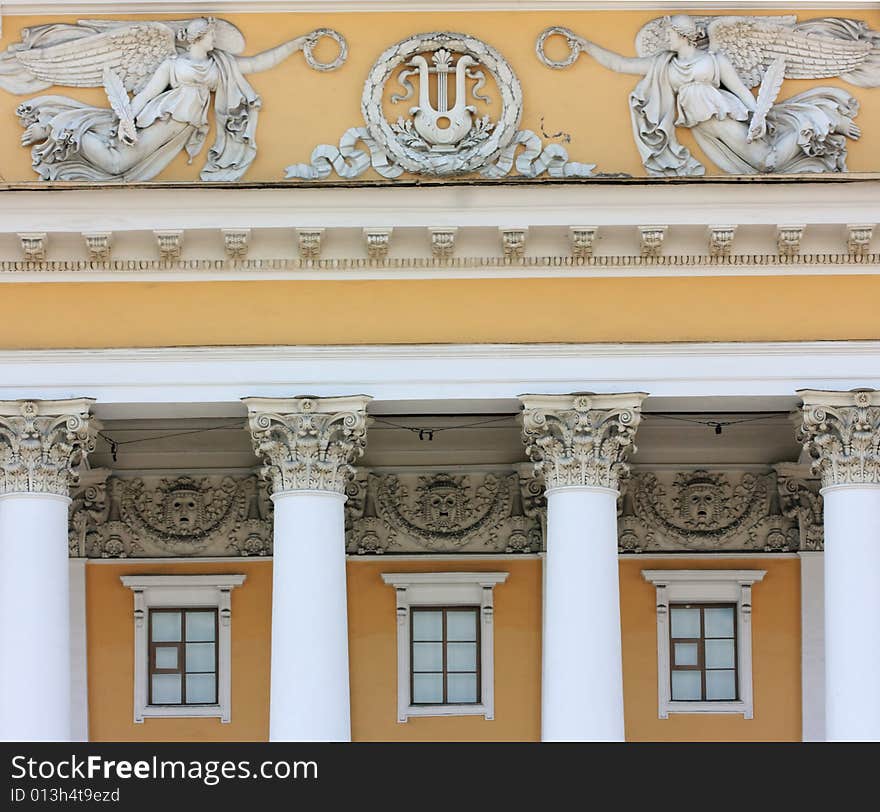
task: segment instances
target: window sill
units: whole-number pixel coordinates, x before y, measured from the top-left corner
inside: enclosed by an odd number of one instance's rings
[[[667,719],[671,713],[680,714],[742,714],[745,719],[753,719],[753,709],[751,705],[742,701],[727,702],[721,701],[670,701],[660,708],[659,719]]]
[[[140,716],[136,721],[142,723],[145,718],[220,718],[222,723],[228,723],[229,719],[223,708],[219,705],[185,706],[148,706],[144,707]]]
[[[467,716],[482,716],[487,720],[493,720],[494,716],[484,704],[469,705],[439,705],[435,706],[425,705],[408,706],[398,721],[402,723],[407,722],[409,717]]]

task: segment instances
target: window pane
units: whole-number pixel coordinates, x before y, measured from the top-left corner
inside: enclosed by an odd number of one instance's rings
[[[181,612],[156,612],[151,612],[152,638],[153,642],[179,642],[181,639]]]
[[[734,637],[734,607],[705,608],[705,636],[708,638],[721,638],[726,637],[730,638]]]
[[[688,608],[671,608],[671,634],[672,638],[700,638],[700,609]]]
[[[213,641],[215,638],[215,612],[187,612],[186,619],[186,635],[187,641]]]
[[[443,680],[442,674],[415,674],[413,677],[413,703],[420,703],[441,704],[443,701],[442,680]]]
[[[166,647],[164,646],[155,648],[155,668],[160,669],[174,669],[178,668],[178,651],[177,647]]]
[[[476,674],[449,674],[448,677],[447,689],[448,703],[475,703],[477,700],[477,678]]]
[[[696,643],[674,643],[674,666],[696,666],[698,663],[698,647]]]
[[[442,641],[442,611],[412,611],[413,636],[413,640],[420,641]]]
[[[730,639],[705,640],[705,666],[710,669],[719,668],[734,668],[735,664],[734,659],[734,641]]]
[[[701,671],[672,671],[672,700],[701,700]]]
[[[413,672],[438,672],[442,671],[442,643],[413,643]]]
[[[728,671],[706,671],[706,691],[708,700],[735,700],[736,696],[735,675],[734,670]]]
[[[213,672],[215,669],[215,654],[214,643],[188,643],[186,646],[186,672]]]
[[[472,611],[451,611],[447,613],[447,639],[451,641],[476,641],[476,612]]]
[[[210,704],[216,702],[215,679],[215,674],[187,674],[186,679],[186,690],[187,704]]]
[[[181,704],[181,675],[177,674],[154,674],[152,677],[152,703],[157,704]]]
[[[467,671],[474,672],[477,668],[477,643],[449,643],[447,646],[447,670],[452,672],[459,671]]]

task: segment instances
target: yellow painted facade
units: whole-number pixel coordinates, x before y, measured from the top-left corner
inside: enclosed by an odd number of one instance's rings
[[[397,561],[390,557],[348,562],[348,599],[352,734],[354,741],[537,741],[540,737],[541,627],[541,563],[538,559]],[[269,645],[271,630],[271,561],[232,560],[227,563],[92,563],[87,566],[87,619],[90,738],[95,741],[260,741],[268,737],[269,687]],[[801,736],[799,559],[758,557],[746,559],[621,559],[620,571],[626,734],[628,740],[759,740],[798,741]],[[479,717],[414,718],[403,724],[396,722],[397,633],[394,590],[381,581],[382,572],[425,572],[430,571],[505,571],[510,578],[495,589],[495,720],[487,721]],[[209,574],[216,573],[246,573],[246,583],[232,592],[232,721],[226,725],[215,719],[148,719],[137,725],[132,719],[133,651],[132,593],[118,579],[125,574]],[[641,569],[765,569],[768,575],[753,590],[753,667],[755,719],[725,714],[673,715],[665,721],[657,718],[657,649],[655,589],[641,577]]]
[[[638,77],[614,74],[583,55],[573,67],[558,73],[540,63],[533,52],[536,38],[547,26],[564,25],[608,48],[634,57],[634,37],[641,26],[659,14],[652,10],[623,12],[558,10],[543,12],[393,13],[223,14],[245,34],[247,54],[256,53],[319,27],[333,27],[347,38],[351,52],[347,61],[337,72],[320,73],[307,69],[300,54],[272,70],[252,77],[252,84],[263,99],[257,136],[259,152],[244,181],[282,181],[287,165],[307,161],[316,144],[336,144],[348,128],[363,125],[359,104],[364,81],[373,63],[386,47],[416,33],[441,30],[461,31],[484,39],[503,54],[522,82],[524,101],[521,128],[558,135],[555,141],[570,137],[565,143],[572,160],[597,164],[599,172],[645,175],[632,139],[628,97]],[[24,98],[0,90],[0,144],[9,145],[0,156],[0,175],[6,183],[38,182],[30,164],[30,150],[17,145],[22,131],[12,111]],[[855,88],[836,78],[817,81],[787,81],[786,95],[819,85],[845,87],[862,105],[857,122],[867,134],[880,130],[880,91]],[[856,173],[880,172],[880,160],[870,138],[849,146],[849,171]],[[53,22],[76,22],[76,17],[15,17],[5,17],[0,48],[18,40],[22,28]],[[800,14],[801,19],[835,16],[860,18],[880,30],[880,12],[861,9],[847,12],[846,3],[829,3],[828,10],[811,9]],[[188,165],[183,153],[162,173],[158,181],[197,181],[204,153]],[[105,105],[103,88],[46,90],[72,96],[86,103]],[[687,131],[680,138],[707,167],[707,174],[720,174],[703,155]],[[334,46],[325,41],[315,56],[328,61],[334,54]],[[389,105],[388,113],[405,114],[412,101]],[[771,14],[780,12],[749,10],[749,14]],[[372,170],[363,178],[381,180]],[[497,99],[485,112],[498,111]],[[603,124],[596,126],[599,111]]]

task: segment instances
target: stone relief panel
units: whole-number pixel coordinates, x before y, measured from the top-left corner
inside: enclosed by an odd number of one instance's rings
[[[781,463],[782,472],[723,471],[711,472],[706,470],[637,472],[627,481],[619,502],[619,548],[622,553],[658,552],[786,552],[822,548],[822,513],[817,481],[806,476],[803,467]]]
[[[629,96],[633,135],[647,174],[662,176],[700,176],[706,169],[678,139],[677,128],[688,128],[703,151],[723,172],[732,174],[846,172],[847,142],[861,138],[861,130],[855,123],[860,104],[848,91],[835,87],[815,87],[787,98],[780,98],[785,79],[821,79],[837,77],[856,87],[880,87],[880,35],[862,21],[832,17],[798,23],[796,16],[700,16],[676,15],[652,19],[636,34],[636,57],[620,55],[559,25],[545,29],[535,46],[540,60],[553,69],[567,68],[584,52],[609,71],[643,76]],[[571,50],[565,59],[555,60],[546,55],[545,44],[550,37],[563,36]]]
[[[514,471],[487,472],[385,473],[361,471],[349,487],[349,499],[346,506],[347,551],[354,554],[447,553],[534,553],[543,550],[543,491],[527,474]]]
[[[522,176],[589,177],[596,165],[569,161],[567,150],[557,143],[546,146],[533,131],[519,129],[524,99],[520,82],[507,60],[491,45],[466,33],[430,32],[410,36],[385,50],[375,62],[366,79],[360,106],[365,124],[345,131],[338,146],[320,145],[314,149],[309,162],[288,166],[285,177],[309,180],[325,179],[334,171],[342,178],[356,178],[371,167],[384,178],[394,179],[406,172],[424,176],[447,177],[479,172],[485,178],[501,178],[513,171]],[[397,105],[400,111],[396,120],[389,120],[385,111]],[[396,90],[389,94],[385,89],[393,78]],[[477,106],[478,101],[487,112],[480,115]],[[407,109],[398,106],[413,99]]]
[[[223,19],[201,17],[170,21],[81,20],[75,24],[54,23],[23,29],[22,38],[0,54],[0,88],[15,94],[29,94],[57,86],[105,88],[107,105],[92,106],[62,95],[37,96],[20,104],[16,112],[23,129],[22,145],[31,147],[33,169],[46,181],[148,181],[164,170],[179,153],[185,152],[191,161],[203,151],[211,123],[209,111],[212,99],[215,138],[200,174],[201,181],[239,181],[257,155],[256,131],[262,100],[246,76],[273,68],[301,49],[309,67],[321,71],[333,70],[346,62],[347,46],[343,36],[330,29],[318,29],[257,54],[244,57],[245,37],[235,25]],[[312,52],[319,39],[330,37],[340,46],[338,56],[328,64],[316,61]]]
[[[95,558],[222,556],[271,555],[272,541],[271,505],[265,487],[257,477],[208,476],[204,477],[181,476],[174,478],[150,477],[127,479],[110,476],[105,479],[87,484],[73,498],[70,515],[69,543],[71,555]]]

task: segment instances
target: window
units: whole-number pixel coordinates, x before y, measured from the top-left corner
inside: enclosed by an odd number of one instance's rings
[[[489,720],[494,719],[494,639],[493,634],[494,586],[507,580],[508,572],[445,572],[441,573],[384,573],[382,579],[395,588],[397,601],[398,679],[398,722],[405,722],[412,716],[480,715]]]
[[[735,605],[711,605],[680,604],[670,606],[671,684],[671,699],[675,701],[713,701],[737,699]]]
[[[231,713],[231,591],[243,583],[246,576],[237,574],[209,575],[121,576],[122,584],[134,592],[134,721],[140,723],[147,717],[219,717],[222,722],[230,722]]]
[[[218,663],[217,640],[217,609],[185,610],[181,609],[150,609],[149,675],[149,705],[212,705],[217,703],[217,667]]]
[[[479,607],[442,607],[411,610],[411,695],[413,705],[477,704],[480,700],[479,671]]]
[[[753,718],[751,619],[751,589],[753,584],[761,581],[766,573],[762,570],[643,570],[643,577],[656,587],[659,718],[664,719],[671,713],[740,713],[747,719]]]

